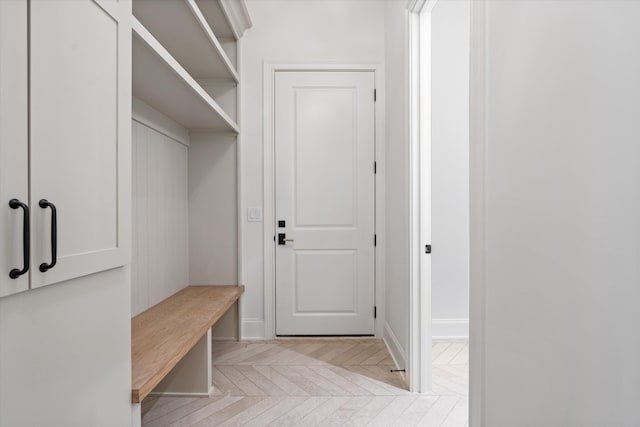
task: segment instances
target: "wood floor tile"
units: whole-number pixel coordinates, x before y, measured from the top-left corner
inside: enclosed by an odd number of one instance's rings
[[[327,396],[323,396],[321,397],[310,397],[301,404],[271,422],[268,426],[279,427],[288,427],[286,426],[296,427],[301,424],[300,420],[331,398]]]
[[[267,426],[281,427],[332,426],[424,426],[463,427],[468,425],[468,343],[462,340],[436,341],[432,345],[433,375],[433,389],[430,393],[418,394],[409,392],[402,373],[390,372],[395,366],[383,340],[364,338],[290,338],[273,341],[245,342],[214,342],[212,351],[214,392],[211,398],[148,397],[141,406],[143,427]]]

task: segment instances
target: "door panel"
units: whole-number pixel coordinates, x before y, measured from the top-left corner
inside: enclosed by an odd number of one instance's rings
[[[31,2],[31,201],[33,215],[33,248],[32,287],[42,286],[122,265],[124,261],[119,239],[119,198],[118,171],[123,165],[119,164],[119,143],[123,124],[118,118],[119,92],[113,89],[124,84],[119,80],[118,57],[118,21],[92,0],[51,2],[43,1]],[[40,199],[47,199],[57,207],[58,222],[57,265],[45,273],[39,272],[38,265],[51,260],[51,210],[38,207]]]
[[[29,286],[29,273],[14,279],[9,277],[9,272],[15,268],[23,269],[23,210],[9,208],[9,201],[15,198],[28,205],[28,67],[27,0],[17,0],[15,1],[0,1],[0,241],[0,297],[27,290]]]
[[[296,290],[296,313],[347,313],[356,314],[357,308],[355,303],[357,296],[357,255],[356,250],[332,251],[328,250],[322,251],[307,251],[295,251]]]
[[[276,220],[285,221],[286,226],[277,230],[293,240],[276,246],[276,329],[278,335],[341,335],[374,333],[374,209],[375,203],[374,178],[374,76],[372,72],[277,72],[276,77],[275,143],[276,149]]]
[[[355,88],[311,88],[296,88],[294,105],[296,117],[295,140],[295,218],[297,227],[329,227],[333,228],[342,226],[353,227],[355,223],[355,192],[357,176],[357,167],[354,163],[356,152],[357,135],[354,135],[354,115],[357,110]]]

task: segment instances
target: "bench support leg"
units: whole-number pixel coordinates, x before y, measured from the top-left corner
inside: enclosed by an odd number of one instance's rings
[[[150,395],[161,396],[209,397],[212,391],[212,376],[211,329],[206,333],[196,344],[158,385]]]

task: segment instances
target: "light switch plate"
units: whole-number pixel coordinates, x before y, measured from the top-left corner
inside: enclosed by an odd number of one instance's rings
[[[247,210],[247,218],[248,222],[261,222],[262,220],[262,209],[259,207],[249,207]]]

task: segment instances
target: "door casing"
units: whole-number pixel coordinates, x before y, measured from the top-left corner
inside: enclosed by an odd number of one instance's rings
[[[275,113],[274,108],[275,73],[279,71],[369,71],[374,73],[376,91],[375,118],[375,159],[377,163],[377,172],[375,178],[375,218],[377,242],[375,254],[375,304],[377,308],[377,315],[375,321],[375,336],[379,338],[384,337],[385,313],[384,305],[385,283],[385,235],[384,228],[385,218],[385,129],[384,125],[385,109],[384,64],[302,64],[265,63],[263,75],[264,125],[264,165],[263,169],[264,195],[264,305],[265,339],[275,339],[275,258],[274,237],[276,232],[275,221],[275,181],[274,158],[275,151],[274,136]],[[397,343],[388,342],[391,347]]]
[[[486,266],[487,192],[486,187],[487,165],[487,118],[486,113],[487,91],[487,71],[486,67],[488,50],[487,27],[488,0],[471,1],[470,18],[469,146],[470,246],[469,297],[469,426],[484,426],[485,351],[484,347],[486,307]],[[422,253],[421,235],[410,241],[410,252],[412,260],[410,279],[410,338],[407,373],[412,392],[430,387],[431,343],[430,310],[426,294],[430,297],[430,289],[421,289],[421,263],[416,261]],[[420,173],[419,167],[420,117],[423,112],[420,108],[420,46],[423,42],[424,32],[420,27],[420,16],[434,6],[438,0],[411,0],[407,6],[409,27],[408,33],[410,95],[407,100],[410,120],[411,210],[411,230],[420,229],[420,210],[415,208],[421,204]],[[424,310],[429,310],[427,316]]]

